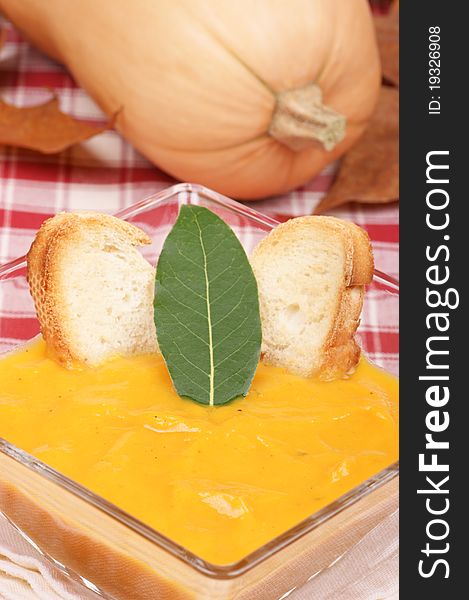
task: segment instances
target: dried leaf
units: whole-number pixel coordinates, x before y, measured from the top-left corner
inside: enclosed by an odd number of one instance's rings
[[[7,29],[0,24],[0,52],[6,41],[7,33]]]
[[[394,85],[399,86],[399,2],[394,2],[387,15],[378,15],[374,17],[375,24],[384,80]]]
[[[0,100],[0,144],[7,145],[35,150],[47,154],[56,153],[109,129],[113,126],[114,118],[104,126],[91,125],[83,121],[78,120],[60,111],[57,96],[42,104],[30,107],[15,107]]]
[[[338,174],[329,192],[316,207],[315,212],[317,214],[350,201],[370,203],[384,203],[397,200],[399,193],[398,134],[398,116],[399,94],[398,90],[392,87],[382,86],[376,110],[365,132],[356,145],[351,148],[342,160]]]

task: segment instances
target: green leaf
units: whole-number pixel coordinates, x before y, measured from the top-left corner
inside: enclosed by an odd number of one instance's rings
[[[261,343],[261,327],[257,283],[245,252],[235,234],[224,221],[206,208],[190,205],[183,205],[175,224],[166,239],[157,266],[155,304],[155,321],[159,346],[178,394],[208,405],[220,405],[247,393],[259,362]]]

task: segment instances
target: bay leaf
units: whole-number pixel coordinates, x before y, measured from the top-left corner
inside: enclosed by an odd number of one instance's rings
[[[183,205],[176,222],[166,239],[157,264],[154,310],[158,342],[175,388],[179,395],[207,405],[220,405],[247,394],[259,361],[261,345],[261,326],[257,285],[250,263],[238,238],[225,222],[206,208],[193,205]]]

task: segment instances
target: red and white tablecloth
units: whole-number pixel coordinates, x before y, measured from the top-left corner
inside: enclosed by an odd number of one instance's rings
[[[28,151],[0,147],[0,264],[26,252],[37,228],[45,218],[63,210],[90,209],[111,213],[175,183],[171,177],[156,168],[138,153],[114,131],[108,131],[80,145],[54,156],[42,156]],[[64,68],[46,57],[25,42],[11,26],[7,25],[7,41],[0,53],[0,98],[19,106],[36,104],[50,97],[50,88],[56,91],[63,111],[94,122],[104,122],[103,114]],[[340,217],[350,219],[367,229],[373,241],[377,268],[396,277],[398,268],[398,205],[372,206],[351,204],[330,213]],[[330,166],[314,179],[299,189],[286,195],[258,202],[253,205],[256,209],[282,220],[295,216],[310,214],[320,198],[330,185],[334,174],[334,166]]]
[[[152,165],[115,131],[108,131],[92,139],[56,155],[42,156],[31,151],[0,147],[0,265],[26,253],[37,229],[46,218],[60,211],[86,209],[112,213],[174,184],[175,180]],[[46,57],[25,42],[11,26],[7,24],[7,42],[0,52],[0,98],[19,106],[38,104],[51,96],[51,87],[59,97],[62,110],[77,117],[99,123],[106,121],[104,115],[64,68]],[[398,206],[394,204],[376,206],[350,204],[330,212],[336,216],[351,220],[367,229],[373,243],[376,268],[393,276],[398,275]],[[331,164],[318,176],[302,187],[286,195],[252,203],[254,208],[280,220],[311,213],[319,200],[331,184],[336,166]],[[366,344],[378,361],[384,354],[386,359],[396,351],[397,329],[394,304],[390,309],[393,313],[383,322],[381,304],[380,311],[373,310],[375,298],[371,292],[368,296],[370,310],[365,306],[363,325],[371,344]],[[3,298],[0,288],[0,338],[14,337],[16,313],[11,300]]]
[[[108,131],[84,143],[53,156],[43,156],[29,151],[0,147],[0,265],[27,252],[36,231],[44,219],[60,211],[86,209],[112,213],[176,183],[171,177],[154,167],[116,132]],[[0,51],[0,97],[10,103],[20,106],[37,104],[49,98],[51,87],[59,97],[62,111],[99,124],[105,121],[103,114],[65,69],[40,53],[23,40],[11,25],[7,24],[7,42]],[[398,277],[398,208],[395,204],[372,206],[352,204],[333,210],[330,214],[356,222],[367,230],[372,240],[377,269]],[[336,167],[332,164],[318,176],[300,188],[286,195],[257,202],[253,207],[280,220],[311,213],[319,200],[331,184]],[[397,326],[391,325],[380,329],[379,347],[385,353],[390,340],[397,336]],[[0,296],[0,319],[15,319],[15,307],[3,302]]]

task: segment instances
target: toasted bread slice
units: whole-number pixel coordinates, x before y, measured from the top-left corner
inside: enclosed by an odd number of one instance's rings
[[[373,260],[369,238],[365,231],[352,223],[340,220],[333,217],[310,216],[293,219],[277,227],[257,245],[250,260],[258,283],[263,335],[263,359],[272,365],[285,367],[292,373],[307,377],[316,375],[324,379],[334,379],[351,372],[359,361],[360,349],[353,336],[358,326],[364,295],[364,286],[371,281],[373,272]]]
[[[69,367],[75,362],[96,365],[112,356],[151,352],[157,349],[156,333],[153,316],[154,270],[135,247],[151,243],[147,235],[137,227],[113,217],[97,213],[61,213],[43,223],[27,255],[29,285],[35,305],[43,336],[49,348],[60,362]]]

